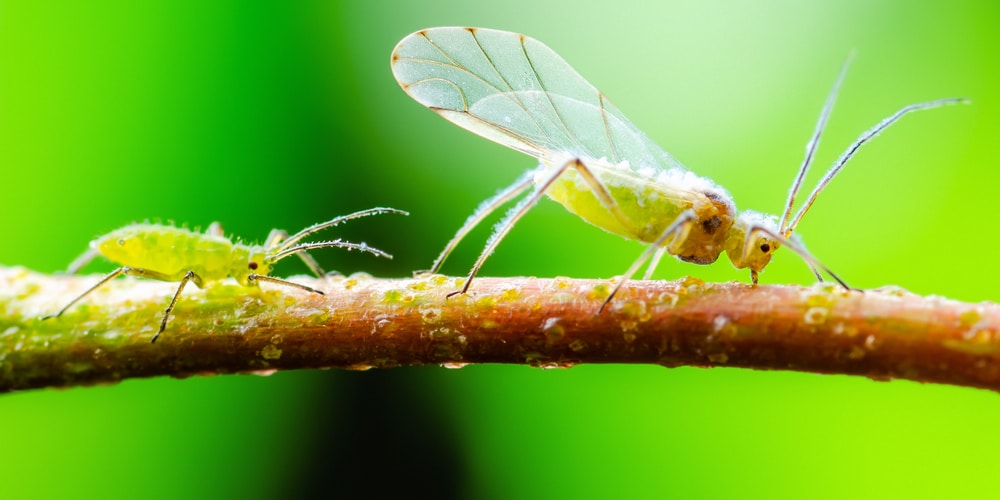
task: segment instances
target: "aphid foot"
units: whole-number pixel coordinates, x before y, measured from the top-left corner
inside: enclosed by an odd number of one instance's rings
[[[155,343],[158,338],[160,335],[164,330],[164,328],[165,324],[163,324],[160,329],[152,338],[150,342],[151,344]]]
[[[595,315],[600,315],[612,301],[619,291],[629,280],[623,276],[620,281],[612,290],[608,296],[603,302]]]

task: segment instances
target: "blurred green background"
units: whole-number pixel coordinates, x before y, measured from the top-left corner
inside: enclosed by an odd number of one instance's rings
[[[410,32],[435,25],[472,25],[523,32],[548,44],[612,99],[635,123],[686,165],[729,189],[740,207],[778,213],[826,93],[849,50],[858,51],[820,149],[817,166],[827,166],[858,134],[905,104],[944,97],[969,96],[975,103],[908,116],[864,149],[815,204],[798,231],[818,257],[853,285],[866,288],[888,285],[973,302],[1000,297],[995,196],[1000,164],[1000,9],[996,2],[836,1],[815,2],[589,1],[510,0],[503,2],[277,2],[265,8],[248,2],[0,2],[0,162],[4,195],[0,205],[0,263],[49,272],[64,268],[96,234],[145,218],[204,226],[219,219],[229,233],[260,240],[273,227],[291,229],[378,204],[410,210],[410,218],[368,218],[337,229],[339,235],[381,247],[397,255],[392,262],[335,250],[318,255],[327,268],[399,277],[427,267],[475,205],[533,165],[530,159],[462,131],[415,103],[397,87],[387,63],[394,44]],[[459,370],[428,367],[363,372],[319,371],[207,378],[134,380],[113,386],[0,395],[0,489],[5,497],[208,498],[429,493],[438,498],[682,497],[983,497],[996,494],[996,457],[1000,444],[1000,395],[987,391],[833,376],[724,369],[594,366],[545,371],[521,366],[472,366]],[[644,247],[590,227],[546,200],[515,229],[484,268],[484,275],[610,277],[622,272]],[[723,259],[707,268],[665,260],[656,277],[747,281]],[[765,283],[811,283],[811,275],[798,257],[783,251],[761,277]],[[444,271],[465,274],[488,235],[488,223],[459,247]],[[289,260],[276,273],[286,276],[306,271]]]

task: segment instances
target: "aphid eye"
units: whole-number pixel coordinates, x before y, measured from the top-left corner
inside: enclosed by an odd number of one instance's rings
[[[767,243],[762,243],[760,246],[760,250],[765,253],[769,252],[770,250],[771,249],[769,244]]]
[[[125,242],[125,240],[123,239],[118,239],[117,242],[119,246],[124,246]]]
[[[252,262],[249,262],[248,267],[250,270],[255,270],[258,268],[258,264],[254,261],[250,261]]]

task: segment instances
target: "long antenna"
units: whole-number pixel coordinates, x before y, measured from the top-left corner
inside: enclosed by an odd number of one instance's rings
[[[314,233],[330,227],[336,226],[344,222],[361,217],[386,213],[394,213],[404,215],[409,215],[409,212],[386,207],[376,207],[337,217],[329,221],[315,224],[304,229],[282,241],[282,243],[272,250],[276,253],[275,258],[277,260],[286,255],[285,251],[294,246],[296,242]]]
[[[910,112],[953,104],[966,104],[972,101],[966,98],[948,98],[932,101],[908,105],[881,121],[877,125],[860,135],[858,139],[850,145],[847,149],[825,174],[811,193],[790,224],[786,227],[784,232],[786,236],[791,234],[804,215],[815,201],[818,195],[856,152],[864,144],[876,136],[904,115]]]
[[[338,240],[331,241],[307,243],[283,250],[273,255],[271,262],[276,262],[296,253],[321,248],[335,247],[340,248],[345,248],[349,250],[357,250],[375,255],[376,256],[392,259],[392,255],[377,248],[369,246],[365,243],[355,243]]]
[[[787,238],[791,232],[786,233],[785,229],[788,223],[796,196],[803,182],[808,169],[818,148],[821,135],[831,113],[842,83],[855,55],[852,50],[843,64],[835,83],[828,96],[815,127],[814,133],[806,145],[806,153],[797,175],[790,189],[784,212],[782,216],[779,231]]]

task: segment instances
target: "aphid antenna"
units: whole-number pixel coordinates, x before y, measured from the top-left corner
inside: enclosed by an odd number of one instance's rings
[[[763,226],[754,226],[747,232],[746,242],[743,253],[743,259],[746,260],[750,253],[750,245],[753,240],[754,233],[763,233],[794,252],[802,258],[813,271],[819,281],[823,281],[820,270],[826,273],[831,277],[846,290],[856,290],[847,284],[841,278],[822,263],[799,243],[792,239],[784,237],[780,233]],[[756,272],[752,272],[753,282],[757,283]]]
[[[965,98],[946,98],[937,100],[908,105],[886,118],[870,129],[861,134],[858,139],[847,148],[838,159],[827,171],[791,221],[782,232],[786,240],[794,230],[804,215],[815,201],[819,194],[840,171],[850,158],[867,142],[878,135],[887,128],[902,117],[910,112],[954,104],[969,104],[972,100]]]
[[[824,130],[847,72],[855,56],[855,52],[852,50],[843,64],[833,87],[827,97],[826,101],[816,124],[814,132],[805,147],[806,153],[797,175],[791,186],[779,227],[780,232],[787,238],[791,233],[785,231],[791,215],[795,199],[801,187],[809,167],[818,148],[822,133]]]
[[[356,250],[372,254],[376,256],[385,258],[392,259],[392,255],[377,248],[369,246],[365,243],[356,243],[344,241],[339,239],[330,241],[306,243],[282,250],[276,253],[270,255],[268,260],[272,263],[277,262],[291,255],[306,251],[322,248],[331,248],[329,247],[344,248],[350,250]]]
[[[328,221],[312,225],[285,239],[274,250],[279,255],[291,255],[284,253],[298,247],[296,252],[308,249],[294,246],[296,242],[312,234],[327,228],[336,226],[344,222],[361,217],[386,213],[392,213],[404,215],[409,215],[409,212],[387,207],[376,207],[337,217]],[[345,245],[339,245],[346,248],[351,248]],[[389,256],[387,254],[379,256]],[[336,245],[326,245],[329,246],[338,246]]]

